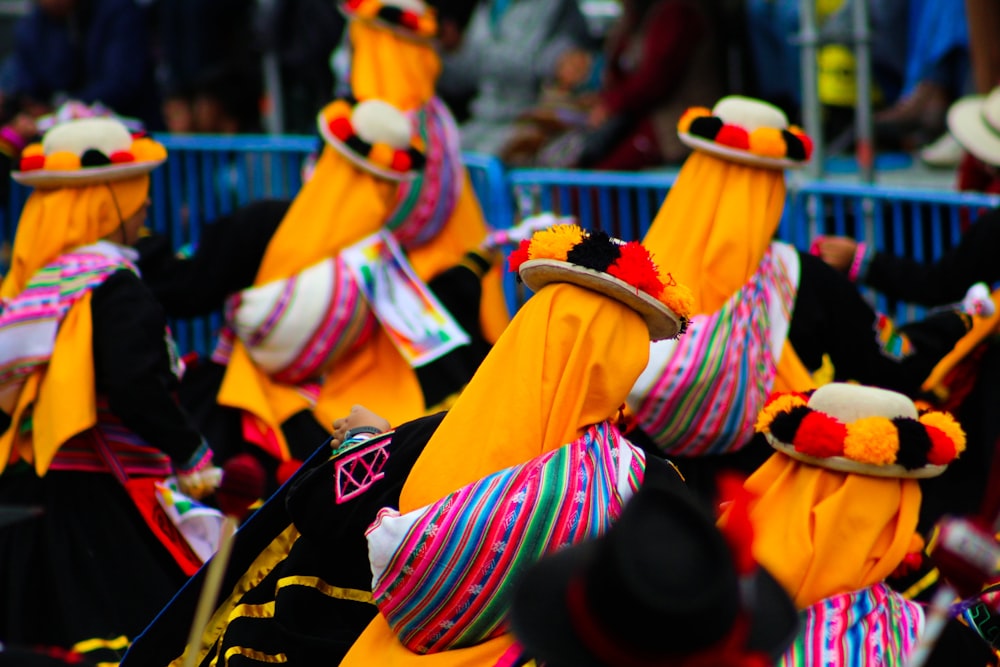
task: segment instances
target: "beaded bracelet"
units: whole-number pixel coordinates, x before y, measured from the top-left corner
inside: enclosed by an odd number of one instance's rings
[[[344,437],[344,441],[349,440],[359,435],[365,434],[369,434],[373,436],[381,434],[381,430],[373,426],[359,426],[347,430]]]
[[[851,265],[847,275],[852,282],[857,282],[867,268],[869,258],[867,257],[868,251],[868,245],[864,242],[858,242]]]

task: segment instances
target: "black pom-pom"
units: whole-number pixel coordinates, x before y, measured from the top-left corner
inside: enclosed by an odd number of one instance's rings
[[[805,405],[799,405],[786,412],[780,412],[773,419],[770,426],[770,431],[772,435],[780,441],[790,445],[793,442],[796,434],[804,418],[812,412],[812,408]]]
[[[794,134],[786,130],[782,130],[781,134],[785,141],[786,145],[786,154],[789,159],[800,161],[806,160],[806,149],[801,139]]]
[[[87,149],[82,155],[80,159],[81,166],[86,167],[96,167],[105,166],[111,164],[111,161],[109,157],[99,150],[95,149]]]
[[[898,430],[899,449],[896,456],[896,463],[909,470],[917,469],[926,465],[928,456],[932,446],[932,442],[925,428],[919,421],[906,418],[898,418],[891,420]]]
[[[571,263],[598,271],[604,272],[621,256],[619,244],[613,242],[605,232],[594,232],[587,236],[567,253],[567,260]]]
[[[399,7],[385,5],[378,12],[378,17],[385,22],[396,24],[401,24],[402,20],[403,10]]]
[[[723,126],[723,122],[721,118],[713,116],[704,116],[695,119],[691,122],[688,133],[711,140],[713,141]]]
[[[352,151],[359,155],[367,158],[373,146],[356,135],[352,135],[346,139],[345,144]]]
[[[408,151],[411,162],[411,168],[414,170],[422,170],[426,164],[426,156],[421,152],[412,148]]]

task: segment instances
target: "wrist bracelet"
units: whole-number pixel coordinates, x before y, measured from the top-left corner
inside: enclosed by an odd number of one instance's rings
[[[381,429],[371,426],[359,426],[347,430],[344,437],[345,441],[349,440],[358,435],[369,434],[374,436],[382,433]]]
[[[862,269],[867,266],[866,257],[868,249],[867,244],[863,242],[859,242],[856,247],[853,259],[847,275],[852,282],[857,282],[861,276]]]
[[[18,133],[14,129],[9,126],[5,126],[0,131],[0,137],[7,142],[19,153],[24,149],[28,142]]]

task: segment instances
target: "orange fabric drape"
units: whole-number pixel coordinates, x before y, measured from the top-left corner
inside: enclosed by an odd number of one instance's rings
[[[541,289],[519,311],[426,446],[408,476],[400,497],[400,511],[404,513],[436,501],[460,487],[507,467],[521,463],[578,438],[587,426],[613,417],[648,361],[649,335],[644,320],[623,304],[574,285],[556,284]],[[472,647],[418,656],[402,646],[380,614],[373,620],[340,665],[492,665],[513,643],[509,633]]]
[[[695,297],[695,314],[714,312],[750,279],[757,269],[778,228],[786,201],[785,175],[783,171],[743,165],[696,151],[686,161],[643,241],[651,252],[669,260],[669,272],[679,283],[689,286]],[[778,364],[775,389],[802,391],[814,387],[813,380],[787,341]]]

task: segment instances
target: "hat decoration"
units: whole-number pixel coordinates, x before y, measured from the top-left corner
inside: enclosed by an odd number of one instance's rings
[[[435,12],[421,0],[347,0],[341,4],[341,11],[350,19],[366,20],[391,30],[405,37],[421,40],[431,40],[436,36],[438,27]]]
[[[163,145],[142,134],[132,134],[121,121],[111,118],[86,118],[60,123],[45,133],[41,142],[28,145],[22,152],[18,170],[12,174],[15,181],[29,186],[48,187],[81,186],[127,178],[147,173],[165,161],[167,152]]]
[[[778,169],[802,167],[810,158],[813,150],[813,140],[800,128],[789,124],[784,113],[776,107],[761,101],[740,96],[728,96],[719,101],[712,110],[702,106],[689,108],[681,117],[678,123],[679,138],[687,145],[722,158],[751,165]]]
[[[811,392],[803,393],[777,393],[770,398],[762,410],[755,426],[756,430],[764,434],[775,449],[806,463],[839,471],[884,477],[925,478],[939,475],[966,447],[966,436],[958,422],[948,413],[937,411],[919,411],[910,399],[898,393],[872,387],[841,383],[831,383]]]
[[[411,119],[403,112],[386,102],[375,99],[359,101],[350,96],[335,100],[322,109],[317,119],[318,128],[325,141],[358,166],[380,177],[396,181],[412,179],[425,164],[425,146],[422,138],[414,131]]]
[[[509,258],[509,270],[518,274],[519,280],[535,291],[551,282],[570,282],[605,294],[621,301],[638,312],[647,322],[653,340],[677,337],[685,331],[693,308],[693,295],[687,287],[677,283],[669,273],[662,273],[648,250],[638,241],[626,242],[612,238],[604,232],[587,232],[574,224],[558,224],[536,232],[528,239],[523,240]]]

